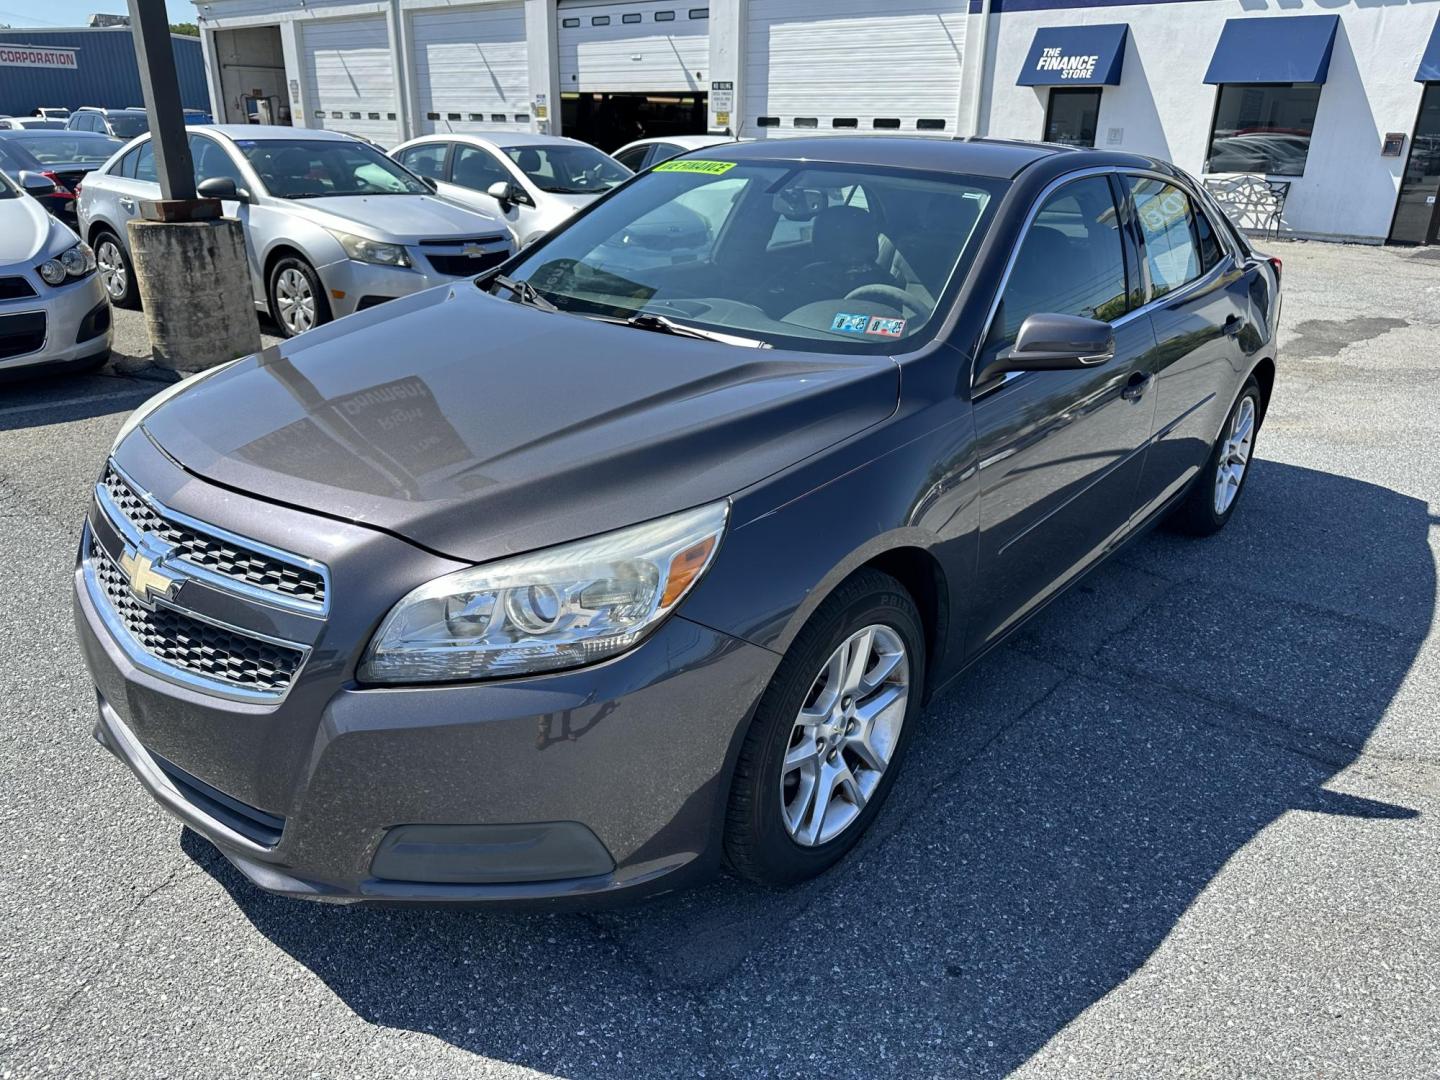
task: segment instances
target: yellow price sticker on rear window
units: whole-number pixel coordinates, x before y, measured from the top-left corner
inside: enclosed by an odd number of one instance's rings
[[[672,160],[656,165],[652,171],[696,173],[710,175],[720,175],[726,173],[735,166],[735,162],[696,160]]]

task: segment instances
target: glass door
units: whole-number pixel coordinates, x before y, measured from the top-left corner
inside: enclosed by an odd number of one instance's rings
[[[1392,242],[1415,244],[1435,243],[1440,225],[1440,173],[1440,83],[1426,83],[1418,121],[1411,142],[1407,165],[1401,181],[1399,198],[1390,236]]]

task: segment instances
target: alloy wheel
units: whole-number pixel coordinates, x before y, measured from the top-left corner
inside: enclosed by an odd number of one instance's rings
[[[889,627],[875,623],[856,632],[839,645],[816,676],[793,725],[781,771],[780,788],[782,819],[791,838],[809,848],[831,842],[854,823],[879,785],[898,744],[909,695],[911,664],[901,635]]]
[[[116,242],[108,238],[101,241],[96,250],[96,261],[102,285],[111,301],[116,303],[125,296],[128,288],[128,275],[123,258]]]
[[[288,267],[279,274],[276,282],[277,316],[290,334],[297,334],[314,327],[316,320],[316,302],[307,276],[298,268]]]
[[[1256,413],[1254,397],[1247,395],[1242,398],[1236,411],[1222,449],[1215,479],[1214,508],[1217,515],[1224,515],[1233,503],[1247,470],[1254,439]]]

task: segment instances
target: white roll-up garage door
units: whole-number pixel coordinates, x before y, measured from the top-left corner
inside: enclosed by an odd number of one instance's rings
[[[361,135],[389,148],[400,140],[396,80],[385,16],[362,18],[308,21],[301,24],[301,46],[308,91],[306,102],[308,125]]]
[[[839,134],[893,130],[954,133],[958,122],[967,5],[961,0],[897,0],[891,5],[878,5],[872,0],[750,0],[747,14],[744,95],[740,134],[749,137]]]
[[[562,92],[636,93],[703,90],[709,66],[709,8],[701,3],[666,0],[642,0],[622,3],[560,3],[558,43]]]
[[[466,10],[418,13],[413,16],[411,38],[415,67],[420,133],[483,131],[530,131],[531,107],[523,3],[491,3]]]

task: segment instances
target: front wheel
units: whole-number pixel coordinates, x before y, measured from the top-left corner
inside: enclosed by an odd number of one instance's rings
[[[118,237],[109,232],[101,232],[96,236],[94,247],[97,271],[102,287],[113,305],[124,308],[135,308],[138,302],[138,290],[132,265]]]
[[[762,699],[740,752],[727,813],[725,848],[728,864],[741,876],[765,884],[793,885],[823,872],[853,847],[878,813],[894,781],[914,727],[924,683],[924,633],[913,601],[897,580],[877,571],[864,571],[849,580],[819,608],[787,652]]]
[[[1178,531],[1197,536],[1208,536],[1219,532],[1233,516],[1248,475],[1261,415],[1261,397],[1257,381],[1252,377],[1247,380],[1229,414],[1208,460],[1171,516],[1169,524]]]
[[[277,261],[271,270],[268,283],[268,296],[270,313],[284,337],[292,337],[330,320],[330,309],[317,273],[305,260],[297,256],[285,256]]]

